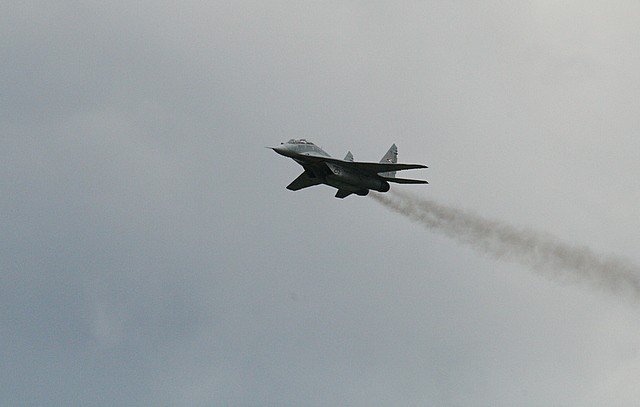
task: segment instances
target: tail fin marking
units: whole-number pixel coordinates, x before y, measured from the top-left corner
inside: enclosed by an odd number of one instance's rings
[[[382,158],[380,162],[381,163],[397,163],[397,157],[398,153],[397,151],[397,147],[394,143],[387,152]],[[379,173],[380,176],[387,178],[394,178],[396,173],[396,171],[391,171],[389,172]]]

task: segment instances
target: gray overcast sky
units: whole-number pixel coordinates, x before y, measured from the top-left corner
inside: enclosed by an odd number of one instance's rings
[[[619,254],[638,264],[640,108],[640,4],[636,1],[263,2],[127,1],[92,2],[27,0],[3,2],[0,14],[0,405],[334,406],[402,405],[407,406],[630,406],[640,400],[640,308],[608,293],[538,275],[517,264],[498,262],[411,223],[368,198],[333,199],[334,190],[321,186],[293,193],[284,189],[301,167],[263,148],[296,136],[309,138],[340,159],[350,149],[359,160],[378,160],[394,141],[402,162],[426,163],[431,168],[408,175],[430,179],[430,186],[395,186],[435,200],[518,225],[531,226],[600,252]]]

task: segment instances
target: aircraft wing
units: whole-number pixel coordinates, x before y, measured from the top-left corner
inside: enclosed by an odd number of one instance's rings
[[[358,162],[341,160],[333,158],[301,154],[295,157],[295,159],[299,159],[311,163],[328,162],[340,165],[341,167],[352,169],[366,173],[379,174],[377,173],[385,172],[424,168],[428,168],[427,166],[420,164],[385,163],[365,162]]]
[[[301,174],[293,181],[287,186],[287,189],[294,191],[313,186],[320,184],[322,182],[318,179],[309,177],[306,171]]]
[[[339,160],[337,160],[342,167],[354,169],[362,172],[375,173],[396,171],[412,169],[427,168],[425,165],[417,164],[386,163],[362,162],[346,162]]]

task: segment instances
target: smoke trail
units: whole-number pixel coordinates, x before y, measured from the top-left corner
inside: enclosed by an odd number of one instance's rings
[[[605,256],[597,254],[587,247],[568,244],[548,234],[530,229],[514,227],[502,222],[483,218],[473,213],[450,207],[406,193],[395,192],[391,194],[370,194],[374,199],[390,209],[420,223],[428,229],[439,232],[459,242],[467,245],[496,259],[506,259],[520,263],[556,279],[588,283],[617,294],[627,294],[635,300],[640,300],[640,267],[624,259],[611,255]]]

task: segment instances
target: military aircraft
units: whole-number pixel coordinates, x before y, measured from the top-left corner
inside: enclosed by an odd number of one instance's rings
[[[394,143],[379,163],[371,162],[354,162],[352,153],[348,152],[343,160],[333,158],[313,143],[304,139],[290,139],[289,141],[276,147],[270,147],[278,154],[291,158],[304,168],[304,172],[288,185],[287,189],[295,191],[320,184],[324,184],[338,189],[335,198],[344,198],[352,194],[364,196],[371,190],[382,192],[387,192],[390,188],[389,183],[410,184],[425,184],[429,182],[422,180],[395,178],[396,171],[412,169],[427,168],[427,166],[419,164],[405,164],[397,163],[397,148]]]

